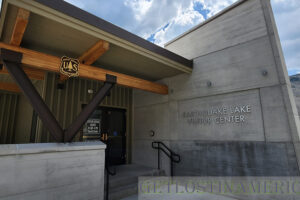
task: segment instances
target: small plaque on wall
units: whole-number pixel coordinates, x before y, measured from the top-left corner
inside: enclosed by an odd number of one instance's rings
[[[87,122],[87,134],[99,134],[100,132],[100,119],[89,119]]]

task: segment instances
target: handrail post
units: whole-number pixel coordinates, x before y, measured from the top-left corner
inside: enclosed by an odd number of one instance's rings
[[[109,200],[109,184],[110,180],[109,177],[110,175],[114,176],[116,173],[116,171],[112,172],[109,169],[109,159],[111,151],[111,144],[110,140],[107,140],[106,143],[107,146],[105,150],[105,162],[106,180],[104,181],[106,181],[105,185],[106,183],[105,194],[105,200]]]
[[[158,170],[160,170],[161,166],[160,165],[161,160],[160,155],[160,151],[162,151],[170,160],[170,173],[172,177],[174,174],[173,164],[175,163],[179,163],[181,159],[180,160],[180,155],[179,155],[175,153],[163,143],[158,141],[153,141],[152,143],[152,147],[153,149],[157,149],[158,156],[156,157],[158,158],[157,165]],[[174,160],[174,156],[178,159],[176,160],[175,158]],[[154,145],[158,144],[157,145],[157,146]]]
[[[158,168],[160,171],[160,144],[158,142]]]
[[[170,163],[171,171],[171,177],[173,177],[173,158],[172,160],[173,156],[172,151],[171,153]]]
[[[105,196],[105,200],[109,200],[109,173],[107,169],[106,172],[106,186],[105,190],[106,188]]]

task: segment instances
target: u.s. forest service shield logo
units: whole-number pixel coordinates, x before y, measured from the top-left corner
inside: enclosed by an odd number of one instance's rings
[[[80,64],[79,60],[67,57],[68,56],[63,56],[61,59],[61,61],[60,72],[65,75],[71,77],[75,77],[79,76],[79,64]]]

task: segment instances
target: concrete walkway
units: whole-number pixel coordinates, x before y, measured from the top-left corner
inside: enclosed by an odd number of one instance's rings
[[[129,165],[125,165],[115,166],[117,174],[118,175],[110,177],[111,182],[110,183],[112,199],[119,199],[118,197],[123,195],[115,195],[121,192],[122,186],[126,186],[126,191],[124,191],[124,196],[129,196],[124,198],[120,198],[122,200],[138,200],[137,187],[138,176],[155,176],[164,175],[163,171],[159,171],[156,169],[138,165],[133,164]],[[160,200],[158,199],[169,200],[167,199],[174,200],[195,200],[236,200],[238,199],[218,195],[207,193],[202,194],[188,195],[177,195],[179,194],[157,196],[147,195],[139,199],[142,200],[150,200],[155,199]],[[131,184],[134,187],[130,188]]]
[[[215,194],[204,193],[206,194],[203,194],[197,197],[198,199],[199,200],[239,200],[237,199],[231,198],[223,196],[213,195]],[[134,195],[123,199],[120,200],[138,200],[138,195]],[[178,197],[177,198],[173,196],[169,198],[171,200],[182,200],[182,196],[178,195]],[[167,199],[163,198],[161,199],[168,200],[169,199]],[[159,200],[157,197],[156,200]],[[144,199],[139,199],[142,200]],[[187,200],[189,199],[184,199]]]
[[[164,175],[164,171],[155,169],[153,168],[142,166],[134,164],[129,164],[131,165],[121,165],[110,168],[115,168],[116,172],[116,176],[110,176],[109,191],[110,194],[109,197],[110,200],[120,200],[120,199],[129,197],[130,200],[130,198],[137,199],[138,185],[138,177],[143,176],[151,177],[154,176],[159,176]]]
[[[138,195],[134,195],[126,198],[120,199],[123,200],[138,200]]]

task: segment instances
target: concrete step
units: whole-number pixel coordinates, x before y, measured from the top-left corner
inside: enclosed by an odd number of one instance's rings
[[[110,176],[109,189],[109,199],[112,200],[116,200],[124,198],[132,195],[137,194],[138,190],[137,191],[138,183],[138,177],[141,176],[164,176],[165,174],[163,170],[159,170],[143,166],[137,165],[131,164],[133,165],[127,165],[115,166],[116,171],[116,175],[114,176]]]
[[[128,171],[128,175],[124,176],[122,175],[118,175],[118,171],[117,174],[114,176],[110,176],[110,181],[109,185],[110,189],[113,189],[117,187],[129,185],[134,183],[138,183],[138,177],[141,176],[164,176],[165,174],[163,170],[151,169],[152,170],[140,172],[142,171],[137,171],[133,174],[129,172]]]
[[[127,185],[120,187],[115,188],[111,190],[110,191],[109,196],[109,200],[120,200],[120,199],[128,197],[134,195],[138,193],[138,184],[136,183],[132,183],[134,184]]]

